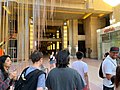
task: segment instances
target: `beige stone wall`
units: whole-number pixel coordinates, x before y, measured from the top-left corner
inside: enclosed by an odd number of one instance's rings
[[[77,20],[73,20],[73,33],[74,31],[73,36],[73,46],[74,48],[77,44],[78,46],[78,20],[76,19]]]
[[[85,36],[86,42],[86,48],[90,48],[91,46],[91,30],[90,23],[87,22],[90,22],[90,18],[87,18],[84,22],[85,35],[87,36]]]
[[[112,11],[112,7],[104,2],[102,1],[104,0],[93,0],[93,4],[94,10],[98,10],[107,11]]]
[[[120,22],[120,5],[119,5],[115,7],[114,6],[113,11],[114,17],[116,21],[116,22]]]
[[[69,39],[69,44],[71,47],[71,54],[74,55],[75,55],[76,51],[75,47],[76,49],[76,45],[78,45],[78,20],[76,19],[73,20],[69,20],[67,24],[68,24],[68,32],[69,36],[68,39],[69,37],[68,41]]]
[[[91,17],[91,46],[93,54],[92,52],[91,57],[96,58],[97,58],[97,31],[96,30],[100,28],[99,19],[96,17]]]
[[[100,18],[95,17],[91,17],[87,18],[84,22],[85,27],[84,25],[86,35],[85,39],[86,37],[86,49],[90,48],[91,50],[92,48],[91,58],[97,58],[98,54],[97,56],[97,34],[96,30],[100,28],[100,26],[101,26],[99,22],[100,22],[99,19]]]

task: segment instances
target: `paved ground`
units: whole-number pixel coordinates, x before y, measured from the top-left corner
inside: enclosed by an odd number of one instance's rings
[[[102,62],[94,59],[85,58],[84,61],[88,64],[89,72],[88,71],[90,86],[90,90],[102,90],[102,79],[98,77],[98,69],[100,65],[100,62]],[[23,68],[31,64],[30,62],[16,62],[16,64],[15,62],[11,68],[11,70],[17,69],[18,75],[23,69]],[[49,62],[48,57],[45,57],[44,60],[44,66],[49,68]],[[72,62],[76,60],[77,59],[71,59],[70,64],[70,66]]]

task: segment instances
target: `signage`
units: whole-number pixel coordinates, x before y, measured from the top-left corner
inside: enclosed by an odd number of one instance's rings
[[[102,29],[103,31],[103,33],[113,32],[119,30],[120,30],[120,22],[117,23],[112,25],[111,25]]]
[[[102,30],[104,30],[104,33],[109,33],[107,32],[115,31],[115,28],[111,26],[109,27],[108,27]]]

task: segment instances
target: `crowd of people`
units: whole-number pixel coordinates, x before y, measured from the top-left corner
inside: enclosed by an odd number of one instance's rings
[[[43,56],[42,52],[36,51],[35,51],[31,54],[30,58],[33,64],[24,69],[18,79],[17,72],[15,71],[11,71],[10,73],[9,69],[12,63],[11,58],[9,55],[4,55],[0,56],[0,90],[10,90],[11,88],[11,86],[15,88],[12,90],[47,90],[45,89],[52,90],[90,90],[88,72],[88,65],[83,60],[84,56],[83,52],[80,51],[76,52],[76,54],[77,60],[72,63],[71,67],[69,67],[70,58],[69,54],[70,54],[68,50],[66,49],[67,50],[63,50],[59,51],[55,56],[53,52],[52,53],[49,58],[50,67],[50,71],[47,74],[42,70],[40,68],[43,64]],[[119,48],[117,47],[111,47],[109,52],[105,53],[105,58],[104,58],[102,63],[103,81],[103,90],[120,90],[120,67],[118,63],[117,65],[117,60],[119,53]]]

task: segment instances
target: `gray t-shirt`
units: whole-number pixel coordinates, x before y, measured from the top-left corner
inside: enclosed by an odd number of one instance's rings
[[[45,88],[45,74],[41,74],[38,79],[37,87],[41,87]],[[36,68],[31,66],[31,67],[28,68],[26,72],[26,75],[28,75],[28,74],[36,69],[38,68]]]
[[[52,69],[48,75],[46,82],[46,87],[47,85],[48,89],[55,90],[82,90],[84,87],[84,83],[79,73],[75,70],[71,68],[67,67],[68,68],[56,68]]]

